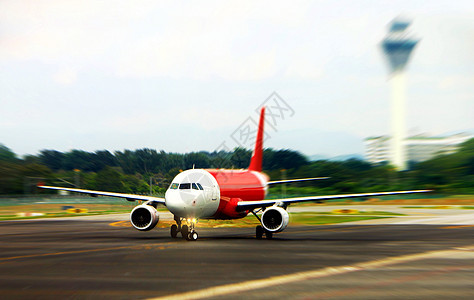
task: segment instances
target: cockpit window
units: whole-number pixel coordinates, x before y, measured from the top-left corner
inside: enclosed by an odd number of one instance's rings
[[[189,189],[191,188],[191,184],[189,183],[182,183],[179,185],[179,189]]]
[[[187,189],[191,189],[191,188],[195,190],[203,190],[203,188],[200,183],[180,183],[182,184],[176,183],[172,183],[170,187],[170,189],[177,189],[179,188],[181,190]]]

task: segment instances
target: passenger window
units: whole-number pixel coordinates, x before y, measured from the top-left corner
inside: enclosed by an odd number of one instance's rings
[[[192,189],[199,190],[199,189],[196,184],[197,183],[192,183]]]
[[[203,190],[203,188],[200,183],[196,183],[200,190]]]
[[[189,183],[182,183],[179,185],[179,189],[189,189],[191,188],[191,184]]]
[[[170,189],[178,189],[179,185],[178,183],[172,183],[170,187]]]

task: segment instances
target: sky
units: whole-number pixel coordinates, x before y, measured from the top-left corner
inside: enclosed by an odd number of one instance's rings
[[[436,135],[474,130],[474,6],[471,1],[418,0],[404,1],[199,1],[36,1],[2,0],[0,4],[0,142],[19,155],[36,154],[43,149],[66,151],[77,149],[88,151],[150,148],[170,152],[210,151],[245,146],[245,130],[258,119],[258,108],[266,103],[274,117],[268,117],[266,147],[297,150],[307,155],[325,155],[364,154],[364,138],[390,134],[390,84],[387,64],[380,50],[380,44],[391,21],[399,16],[412,21],[410,33],[419,40],[406,71],[406,125],[408,135],[425,133]]]

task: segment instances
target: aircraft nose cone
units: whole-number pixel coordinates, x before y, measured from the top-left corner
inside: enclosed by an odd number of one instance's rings
[[[172,193],[167,193],[165,198],[165,202],[167,207],[173,214],[184,217],[195,216],[198,208],[201,202],[199,195],[193,195],[189,193],[177,191]]]
[[[217,181],[212,174],[205,170],[201,169],[194,169],[181,172],[173,179],[172,183],[166,193],[165,198],[166,206],[171,212],[179,217],[196,218],[210,217],[214,215],[218,208],[219,202],[219,187]]]

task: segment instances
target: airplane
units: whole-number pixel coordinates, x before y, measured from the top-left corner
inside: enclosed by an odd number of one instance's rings
[[[261,240],[265,234],[265,239],[272,239],[274,233],[282,232],[288,225],[289,219],[287,208],[290,204],[301,202],[321,202],[325,200],[347,198],[419,193],[429,192],[431,190],[419,190],[384,192],[315,196],[275,199],[265,199],[270,185],[288,182],[294,182],[323,179],[329,178],[323,177],[269,181],[269,177],[262,171],[264,122],[265,122],[265,107],[261,108],[255,146],[248,169],[237,170],[231,169],[189,169],[178,174],[172,181],[163,198],[140,195],[39,185],[39,188],[81,193],[93,196],[105,196],[123,198],[130,201],[141,200],[145,202],[133,208],[130,214],[130,221],[133,227],[140,231],[148,231],[154,228],[159,222],[158,205],[164,205],[174,216],[175,223],[171,226],[170,231],[171,237],[177,238],[179,233],[185,240],[194,241],[198,240],[198,234],[195,228],[199,219],[217,219],[224,220],[245,218],[250,212],[259,220],[260,225],[256,226],[256,238]]]

